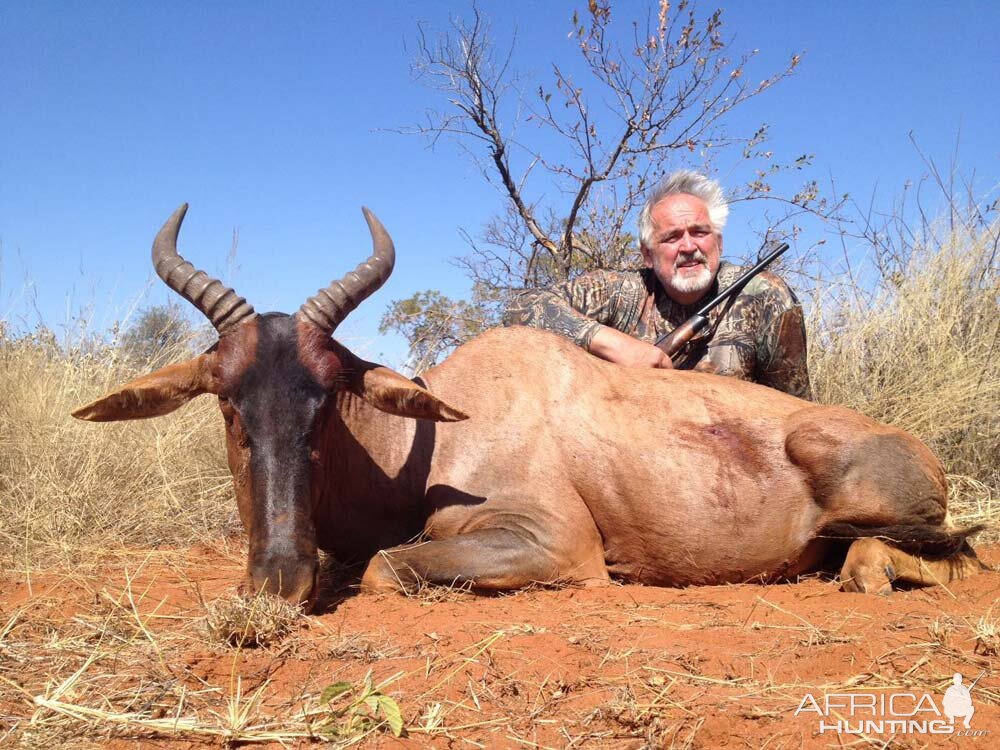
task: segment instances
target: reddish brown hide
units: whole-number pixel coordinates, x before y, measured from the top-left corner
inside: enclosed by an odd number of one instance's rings
[[[480,589],[511,589],[537,581],[603,584],[612,576],[653,585],[675,586],[791,577],[823,563],[833,539],[854,540],[841,574],[848,590],[888,592],[896,579],[924,585],[977,573],[981,567],[961,533],[947,527],[945,476],[936,458],[914,437],[843,408],[814,405],[768,388],[704,373],[624,368],[596,359],[555,334],[520,328],[494,330],[462,347],[418,383],[352,355],[309,315],[254,314],[223,333],[214,352],[133,382],[74,413],[92,421],[161,415],[201,392],[218,393],[227,426],[228,453],[241,516],[250,538],[249,582],[301,603],[315,595],[316,547],[342,560],[371,559],[362,580],[363,590],[408,590],[423,583],[468,584]]]

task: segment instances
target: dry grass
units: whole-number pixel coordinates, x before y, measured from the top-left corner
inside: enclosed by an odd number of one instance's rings
[[[176,571],[157,559],[137,568],[108,569],[96,585],[39,573],[34,598],[0,616],[0,746],[6,735],[14,747],[103,747],[113,739],[135,744],[155,740],[215,747],[268,742],[303,748],[318,738],[346,745],[384,746],[380,733],[409,733],[413,746],[638,747],[709,747],[734,721],[761,741],[753,726],[777,727],[790,736],[788,747],[802,747],[811,725],[789,717],[805,692],[906,691],[941,695],[956,670],[972,678],[994,663],[984,644],[998,632],[984,594],[943,616],[921,595],[901,602],[920,610],[898,615],[888,608],[881,617],[858,612],[848,596],[826,609],[827,584],[808,582],[808,598],[789,587],[724,587],[725,598],[709,593],[695,601],[684,591],[666,591],[663,597],[639,603],[631,595],[581,601],[555,612],[551,593],[543,590],[483,601],[473,614],[461,600],[434,604],[450,611],[435,622],[447,635],[421,631],[424,601],[399,597],[384,604],[406,612],[367,633],[355,629],[373,601],[349,603],[349,612],[302,618],[277,649],[245,649],[206,638],[204,608],[193,584],[177,584],[207,564]],[[990,716],[1000,697],[991,678],[977,688],[979,716]],[[210,611],[232,606],[226,596],[207,605]],[[510,604],[521,605],[504,625]],[[884,599],[864,600],[881,610]]]
[[[207,614],[205,624],[208,635],[211,639],[234,646],[268,646],[278,642],[293,629],[301,614],[301,610],[278,597],[261,592],[253,596],[237,595],[219,599],[206,605]]]
[[[979,619],[971,628],[973,635],[975,653],[993,657],[1000,656],[1000,622],[992,616],[992,608]]]
[[[87,590],[88,582],[40,573],[38,585],[49,593],[35,595],[29,603],[0,615],[0,747],[10,738],[14,747],[103,747],[114,737],[140,741],[160,738],[219,743],[227,747],[243,743],[289,743],[320,737],[336,743],[353,743],[377,731],[401,732],[402,719],[396,702],[383,692],[399,675],[375,681],[371,670],[329,686],[330,668],[317,667],[317,680],[299,690],[276,689],[269,675],[288,657],[289,648],[279,653],[242,648],[253,641],[271,643],[298,621],[299,612],[272,597],[235,598],[226,596],[206,604],[196,594],[178,597],[182,603],[166,604],[154,591],[166,573],[162,565],[106,571],[100,588]]]
[[[949,475],[951,516],[960,526],[985,521],[993,527],[988,536],[997,540],[1000,517],[1000,272],[996,250],[1000,224],[960,224],[955,229],[935,233],[928,227],[922,242],[907,247],[904,253],[875,247],[867,259],[835,279],[820,282],[812,292],[812,309],[809,316],[810,368],[816,400],[824,403],[844,405],[917,435],[937,454]]]
[[[217,538],[238,528],[231,496],[231,481],[224,454],[221,420],[211,398],[203,397],[174,414],[158,419],[116,424],[91,424],[72,419],[69,412],[115,386],[149,371],[148,363],[132,363],[111,346],[91,345],[63,351],[46,331],[26,337],[0,339],[0,517],[0,564],[25,570],[57,560],[78,564],[103,552],[126,546],[184,545]],[[181,347],[161,353],[158,364],[188,356],[188,352]]]

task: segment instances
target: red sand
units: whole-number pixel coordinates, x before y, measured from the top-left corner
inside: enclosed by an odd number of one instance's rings
[[[938,707],[954,672],[965,674],[967,684],[986,669],[972,696],[977,709],[971,726],[980,736],[897,734],[893,747],[998,747],[1000,742],[1000,659],[975,641],[974,627],[983,616],[1000,621],[1000,575],[989,573],[950,586],[898,592],[887,598],[840,592],[832,582],[814,578],[795,584],[662,589],[628,585],[597,589],[533,590],[495,598],[453,593],[414,598],[343,594],[273,647],[240,651],[215,645],[200,635],[201,595],[207,601],[235,590],[243,562],[203,548],[153,556],[131,585],[139,608],[156,640],[162,640],[169,672],[193,691],[216,685],[223,694],[238,673],[244,696],[269,679],[260,713],[264,717],[292,716],[305,695],[336,681],[360,682],[370,668],[376,681],[405,672],[385,690],[397,700],[411,732],[401,741],[381,732],[365,739],[362,747],[716,748],[883,747],[893,733],[817,734],[821,718],[814,711],[794,715],[807,692],[821,704],[825,693],[930,694]],[[6,641],[37,636],[40,650],[46,647],[46,630],[96,610],[102,590],[116,598],[125,587],[125,568],[136,570],[136,557],[109,563],[101,577],[33,576],[30,591],[24,575],[6,574],[0,599],[0,626],[21,612]],[[222,746],[222,740],[126,735],[107,746],[168,748]],[[15,717],[31,716],[30,706],[0,704],[0,739]],[[438,732],[419,731],[436,704],[440,704]],[[28,690],[42,690],[46,676],[23,675]],[[986,563],[1000,563],[1000,548],[980,551]],[[899,698],[900,711],[911,710],[915,701]],[[841,718],[851,719],[849,709],[838,708]]]

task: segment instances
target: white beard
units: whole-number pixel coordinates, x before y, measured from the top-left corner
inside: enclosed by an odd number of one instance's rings
[[[696,252],[692,256],[678,257],[675,262],[674,269],[674,274],[668,286],[670,290],[683,294],[689,294],[707,291],[713,282],[714,277],[707,265],[702,265],[700,271],[694,275],[681,275],[677,264],[693,259],[703,263],[707,263],[707,259],[702,252]]]

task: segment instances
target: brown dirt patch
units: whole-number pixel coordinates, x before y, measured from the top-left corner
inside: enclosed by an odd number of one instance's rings
[[[364,747],[629,747],[995,747],[1000,734],[1000,659],[988,630],[1000,620],[1000,576],[990,573],[949,587],[898,592],[887,598],[840,593],[834,583],[816,578],[789,585],[746,585],[676,589],[617,586],[600,589],[542,589],[491,598],[438,590],[419,597],[354,595],[349,589],[335,591],[322,614],[301,619],[291,634],[268,648],[240,649],[211,641],[204,628],[205,603],[232,592],[243,568],[239,550],[196,549],[119,555],[89,566],[86,571],[6,572],[0,579],[0,740],[27,747],[219,747],[238,737],[282,740],[288,747],[310,744],[309,727],[318,727],[317,698],[325,686],[342,681],[358,688],[367,674],[400,706],[409,735],[397,740],[383,728],[349,736]],[[820,735],[816,713],[794,714],[806,693],[931,694],[937,705],[956,671],[970,682],[985,670],[975,692],[974,736],[911,734]],[[988,564],[1000,564],[1000,547],[981,551]]]

